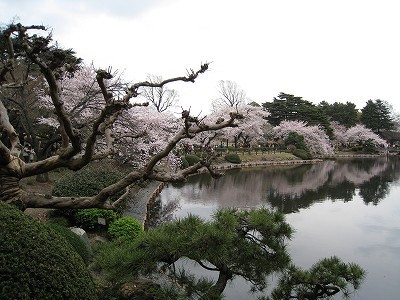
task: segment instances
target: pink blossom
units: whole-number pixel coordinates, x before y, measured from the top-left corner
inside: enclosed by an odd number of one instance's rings
[[[285,139],[292,131],[304,137],[304,141],[308,149],[312,154],[328,155],[333,155],[333,148],[330,140],[325,131],[318,126],[307,126],[306,122],[302,121],[283,121],[278,125],[273,128],[274,133],[277,138]]]

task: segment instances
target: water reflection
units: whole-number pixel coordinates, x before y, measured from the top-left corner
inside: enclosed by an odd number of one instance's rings
[[[313,165],[272,167],[253,169],[231,170],[223,177],[216,180],[205,174],[191,177],[186,184],[174,184],[163,190],[158,200],[159,216],[165,220],[172,217],[184,217],[190,212],[207,219],[219,207],[251,207],[268,206],[286,213],[288,221],[297,231],[289,246],[294,264],[307,268],[318,259],[336,254],[345,261],[353,261],[368,270],[367,278],[357,295],[353,295],[351,299],[373,300],[377,299],[396,300],[400,292],[400,288],[397,282],[400,277],[400,222],[398,217],[400,213],[400,162],[398,157],[388,158],[371,159],[346,159],[326,161]],[[226,290],[227,299],[255,299],[247,295],[248,287],[245,282],[235,281],[231,288]],[[162,208],[172,201],[179,203],[180,209],[173,211]]]
[[[311,206],[315,203],[327,200],[349,202],[357,194],[362,198],[365,204],[377,205],[389,193],[390,183],[399,178],[399,161],[396,157],[392,159],[381,158],[377,159],[345,159],[325,161],[319,164],[294,166],[283,166],[237,170],[228,171],[226,175],[216,180],[206,173],[189,178],[187,184],[174,184],[161,194],[161,199],[168,200],[163,203],[168,203],[173,199],[182,203],[210,205],[217,207],[246,207],[269,206],[285,213],[292,213]],[[155,204],[161,205],[160,200]]]

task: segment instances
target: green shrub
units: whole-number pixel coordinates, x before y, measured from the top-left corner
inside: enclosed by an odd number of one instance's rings
[[[362,151],[367,154],[375,154],[377,152],[374,144],[372,139],[367,139],[369,140],[364,141]]]
[[[108,231],[109,235],[114,239],[123,237],[126,238],[131,239],[135,239],[142,230],[143,232],[143,227],[141,223],[137,220],[131,217],[122,217],[114,222],[109,226]]]
[[[53,219],[64,218],[69,221],[69,225],[74,223],[74,217],[78,209],[54,209],[49,212],[49,216],[50,220]]]
[[[284,141],[285,146],[292,145],[296,147],[298,149],[308,150],[308,149],[304,141],[304,137],[301,135],[295,132],[291,132]]]
[[[190,154],[187,154],[185,157],[190,167],[191,166],[192,166],[200,161],[200,158],[198,156]]]
[[[78,235],[73,232],[68,228],[55,223],[47,222],[47,226],[54,230],[64,237],[72,246],[75,250],[82,258],[86,266],[87,264],[88,266],[91,253],[91,249],[89,247]]]
[[[296,149],[291,153],[296,156],[304,160],[307,160],[312,159],[312,155],[307,151],[302,149]]]
[[[357,146],[353,146],[351,149],[352,151],[357,152],[362,151],[363,150],[363,146],[359,145],[355,145]]]
[[[104,188],[121,179],[124,175],[123,173],[107,165],[99,167],[90,166],[76,172],[68,174],[60,179],[55,185],[52,192],[54,196],[87,197],[94,196]],[[95,209],[91,209],[81,210],[75,209],[59,210],[53,214],[53,216],[57,215],[66,217],[74,224],[89,230],[97,229],[101,227],[98,223],[98,218],[105,218],[107,224],[111,223],[118,217],[116,213],[107,210]],[[116,200],[122,195],[122,192],[110,197],[111,201]]]
[[[188,162],[184,156],[182,156],[181,159],[181,168],[184,169],[188,167],[189,167],[189,163]]]
[[[234,153],[229,153],[225,155],[225,160],[231,163],[233,163],[237,164],[241,163],[241,160],[238,154]]]
[[[94,196],[102,189],[123,178],[123,173],[105,165],[100,167],[86,167],[76,172],[67,174],[58,180],[51,193],[56,196],[64,196],[69,197],[76,196],[87,197]],[[113,195],[110,199],[115,200],[121,195]]]
[[[94,283],[82,259],[65,239],[46,225],[24,214],[0,200],[0,299],[97,299]]]
[[[101,209],[94,208],[90,209],[83,209],[79,210],[75,213],[74,220],[76,225],[80,226],[85,229],[90,230],[100,229],[103,225],[99,224],[99,218],[105,219],[106,226],[111,223],[115,221],[118,217],[117,213],[111,210],[107,210]]]
[[[60,216],[53,216],[55,217],[51,217],[48,219],[48,223],[57,224],[65,227],[69,227],[70,223],[68,219],[66,217]]]

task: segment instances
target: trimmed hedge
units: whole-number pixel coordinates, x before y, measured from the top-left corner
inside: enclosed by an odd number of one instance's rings
[[[307,151],[302,149],[296,149],[292,151],[292,154],[304,160],[308,160],[312,159],[312,155]]]
[[[63,216],[54,216],[50,215],[50,217],[47,222],[47,223],[56,224],[65,227],[69,227],[70,225],[68,218],[67,218]]]
[[[286,147],[287,146],[292,145],[299,149],[307,150],[308,149],[304,141],[304,137],[301,135],[295,132],[290,132],[289,134],[284,141]]]
[[[200,158],[198,156],[190,154],[187,154],[185,157],[186,161],[188,162],[189,166],[192,166],[200,161]]]
[[[118,214],[112,210],[108,210],[93,208],[91,209],[81,209],[76,212],[74,216],[74,220],[76,225],[83,227],[84,229],[91,230],[100,229],[103,225],[99,225],[99,218],[105,219],[106,227],[113,222],[118,219]]]
[[[76,172],[68,174],[60,179],[55,185],[52,192],[54,196],[77,197],[87,197],[94,196],[102,189],[114,183],[122,178],[124,174],[107,165],[95,167],[90,166]],[[52,215],[55,216],[65,216],[74,224],[82,227],[87,230],[99,229],[102,226],[98,224],[98,218],[104,218],[108,224],[116,220],[118,216],[115,212],[107,210],[97,209],[67,209],[65,210],[59,210]],[[110,197],[112,201],[117,199],[123,194],[121,192]]]
[[[123,217],[110,224],[110,225],[108,229],[108,233],[112,239],[122,238],[135,239],[139,234],[139,233],[143,231],[143,227],[141,223],[137,220],[131,217]]]
[[[88,197],[96,195],[100,190],[121,179],[124,174],[106,165],[99,167],[86,167],[73,173],[70,173],[62,177],[55,185],[51,193],[55,196],[64,196],[69,197],[75,196]],[[121,195],[115,195],[110,198],[116,200]]]
[[[234,153],[229,153],[225,155],[225,160],[231,163],[233,163],[237,164],[241,163],[241,160],[238,154]]]
[[[188,167],[189,167],[189,163],[188,162],[184,156],[183,156],[179,159],[181,159],[181,168],[184,169]]]
[[[53,230],[54,230],[64,237],[72,246],[76,252],[80,255],[84,262],[86,266],[90,263],[89,262],[91,254],[91,250],[87,244],[76,234],[73,232],[68,228],[55,223],[47,222],[46,221],[47,226],[48,226]]]
[[[22,213],[4,202],[0,201],[0,299],[72,299],[97,299],[95,287],[91,277],[82,259],[65,239],[46,225]]]

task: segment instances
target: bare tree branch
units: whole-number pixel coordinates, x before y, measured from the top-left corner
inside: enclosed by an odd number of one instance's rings
[[[202,64],[199,70],[195,72],[195,71],[191,69],[187,72],[187,76],[184,76],[167,79],[157,83],[146,81],[133,84],[129,89],[129,90],[132,94],[137,96],[138,94],[138,89],[141,87],[161,87],[169,83],[180,81],[187,82],[194,82],[196,78],[197,78],[199,74],[206,72],[209,66],[209,63],[205,63],[203,64]]]
[[[9,119],[8,115],[7,110],[3,104],[3,103],[0,99],[0,132],[5,131],[11,145],[9,154],[18,156],[21,149],[19,148],[18,150],[18,146],[20,146],[20,144],[18,136],[14,128],[10,122]],[[4,144],[2,143],[1,147],[3,148]]]
[[[0,101],[0,130],[6,133],[10,146],[2,140],[0,144],[0,180],[8,183],[0,186],[0,197],[8,202],[19,203],[22,208],[27,207],[82,208],[95,207],[113,209],[127,196],[130,185],[136,181],[150,178],[165,181],[181,181],[201,168],[205,167],[213,174],[210,162],[204,160],[188,168],[174,172],[161,171],[156,167],[162,160],[168,156],[181,140],[194,137],[198,133],[237,126],[234,121],[240,117],[237,113],[231,114],[229,119],[213,124],[206,124],[204,118],[192,117],[189,111],[184,111],[182,115],[184,125],[166,144],[145,162],[144,166],[133,171],[120,180],[106,187],[93,197],[54,197],[40,194],[28,193],[21,190],[18,185],[21,178],[44,173],[63,167],[73,170],[78,170],[94,160],[106,157],[114,153],[113,145],[116,139],[128,138],[134,141],[143,137],[145,133],[139,131],[114,137],[113,129],[121,113],[137,106],[145,106],[149,103],[132,103],[132,98],[138,97],[140,88],[163,88],[166,84],[179,81],[188,82],[194,82],[197,77],[208,69],[208,63],[202,64],[197,71],[190,69],[185,76],[176,77],[155,82],[144,81],[136,83],[130,86],[122,97],[114,98],[118,94],[108,84],[108,80],[112,79],[111,69],[97,71],[96,79],[99,89],[94,93],[101,93],[105,103],[99,101],[99,107],[94,107],[96,113],[90,121],[91,127],[85,129],[85,139],[81,135],[79,126],[74,125],[72,115],[89,108],[88,98],[82,97],[80,104],[74,104],[69,111],[65,106],[60,81],[68,70],[74,69],[72,65],[68,65],[65,60],[54,62],[45,55],[51,55],[51,35],[41,37],[27,35],[30,29],[47,30],[42,26],[24,26],[17,24],[8,28],[9,43],[8,48],[8,63],[0,72],[0,79],[4,80],[3,85],[8,84],[5,76],[13,70],[15,55],[11,37],[12,33],[21,42],[23,51],[18,55],[25,56],[31,62],[39,67],[47,83],[50,99],[59,123],[59,131],[61,138],[61,148],[52,156],[36,162],[26,163],[18,158],[18,136],[9,119],[6,107]],[[110,196],[115,194],[125,189],[124,195],[114,203],[110,202]],[[100,136],[104,139],[100,148]],[[106,144],[106,151],[102,148]],[[168,135],[172,133],[166,131]]]

